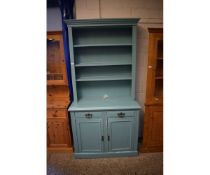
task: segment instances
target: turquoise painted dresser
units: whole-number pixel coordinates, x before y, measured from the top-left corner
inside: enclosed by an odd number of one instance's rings
[[[74,154],[75,158],[115,157],[116,156],[133,156],[138,155],[139,111],[141,108],[135,100],[135,85],[136,63],[136,26],[139,19],[94,19],[90,20],[65,20],[68,27],[69,44],[71,63],[71,71],[73,90],[73,94],[74,100],[68,110],[70,114],[73,135],[74,147]]]

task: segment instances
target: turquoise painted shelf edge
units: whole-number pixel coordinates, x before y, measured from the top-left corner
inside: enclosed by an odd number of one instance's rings
[[[116,25],[136,25],[137,23],[140,19],[141,18],[109,18],[111,19],[105,18],[107,19],[103,18],[105,19],[82,19],[78,20],[72,19],[64,20],[66,24],[71,26],[72,27],[80,27],[95,26],[99,26]]]

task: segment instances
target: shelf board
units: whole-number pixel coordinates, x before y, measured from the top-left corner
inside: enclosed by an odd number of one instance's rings
[[[163,80],[163,76],[156,76],[155,79],[158,80]]]
[[[63,80],[47,80],[47,85],[67,85],[67,83]]]
[[[132,79],[131,74],[127,74],[123,75],[118,75],[110,76],[112,75],[108,76],[91,76],[87,77],[89,76],[86,77],[84,76],[77,78],[76,82],[77,81],[102,81],[117,80],[130,80]]]
[[[80,100],[76,103],[77,102],[73,102],[71,106],[70,106],[68,110],[71,111],[77,111],[100,110],[119,110],[123,109],[124,110],[139,109],[141,108],[135,100],[134,100],[130,97],[119,97],[117,98],[110,98],[105,100],[100,98],[96,98],[90,99],[91,98],[86,98],[78,99]]]
[[[76,64],[75,67],[81,67],[96,66],[111,66],[120,65],[118,66],[123,65],[131,65],[131,63],[129,62],[123,62],[125,63],[121,62],[122,63],[118,62],[114,63],[100,62],[102,63],[91,63],[87,64],[89,63],[84,63]]]
[[[75,49],[76,48],[81,47],[100,47],[115,46],[132,46],[132,43],[111,43],[109,44],[74,44]]]

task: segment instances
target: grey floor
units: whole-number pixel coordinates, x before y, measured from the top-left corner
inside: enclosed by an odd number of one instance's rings
[[[163,153],[142,153],[138,155],[140,156],[134,157],[109,158],[87,159],[74,159],[71,153],[48,153],[47,158],[47,174],[50,175],[163,175]]]

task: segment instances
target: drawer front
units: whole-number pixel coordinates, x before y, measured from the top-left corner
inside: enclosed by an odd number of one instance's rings
[[[107,112],[107,116],[110,117],[115,117],[119,118],[128,117],[132,117],[136,116],[136,112],[134,111],[113,111],[111,112]]]
[[[75,112],[75,116],[77,117],[88,118],[88,119],[97,117],[101,117],[103,114],[103,112],[93,112],[89,111],[87,112]]]
[[[66,118],[67,116],[67,111],[64,109],[48,109],[47,112],[47,117],[50,118]]]

